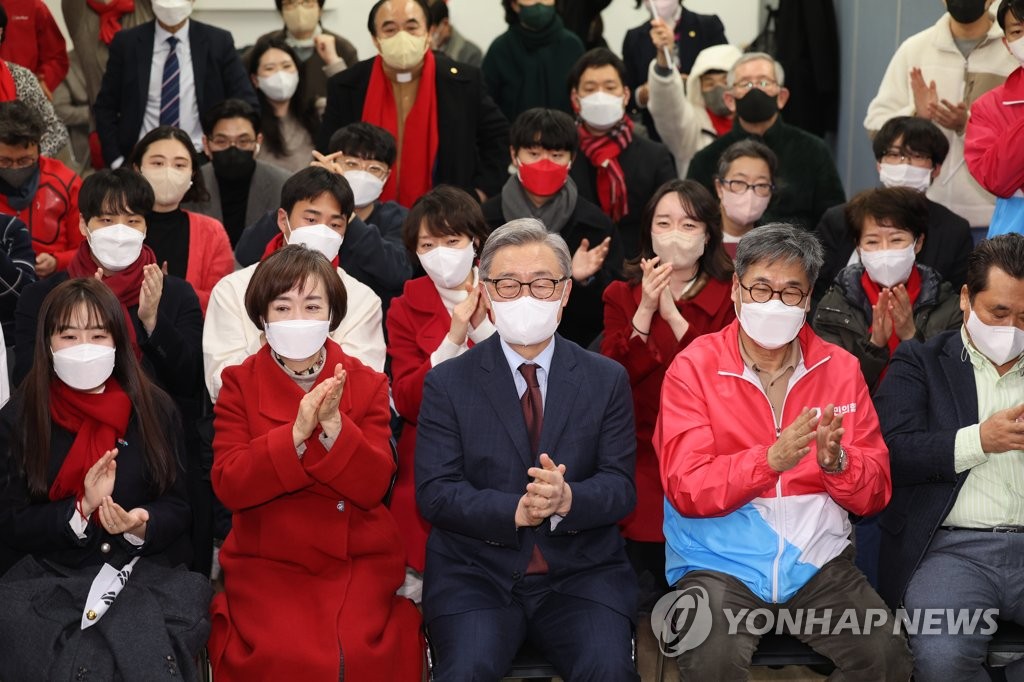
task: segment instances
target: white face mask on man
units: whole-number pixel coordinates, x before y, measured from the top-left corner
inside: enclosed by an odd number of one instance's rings
[[[929,168],[914,166],[910,164],[896,164],[880,163],[879,168],[879,180],[885,188],[904,187],[922,192],[927,191],[931,183],[933,170]]]
[[[123,270],[137,261],[140,257],[145,237],[145,233],[123,224],[116,224],[101,228],[88,230],[87,239],[91,253],[96,261],[106,270],[110,272],[117,272]]]
[[[330,262],[337,257],[344,238],[335,230],[324,224],[315,224],[291,229],[286,241],[289,244],[300,244],[323,254]]]
[[[778,349],[790,343],[797,336],[805,321],[806,311],[803,305],[789,306],[776,298],[763,303],[752,302],[741,302],[738,318],[742,329],[757,345],[769,350]]]
[[[625,113],[625,108],[623,97],[600,91],[579,98],[579,115],[584,122],[596,130],[609,130],[622,120]]]
[[[975,348],[998,366],[1005,364],[1018,357],[1024,352],[1024,331],[1014,326],[1001,326],[989,325],[981,321],[972,308],[968,313],[966,327]]]
[[[553,336],[559,324],[558,316],[565,293],[565,288],[560,298],[552,300],[539,300],[527,294],[511,301],[494,300],[485,288],[494,316],[494,325],[499,335],[507,344],[514,345],[528,346],[542,342]]]

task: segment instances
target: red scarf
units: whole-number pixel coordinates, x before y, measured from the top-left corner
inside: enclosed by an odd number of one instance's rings
[[[88,6],[100,16],[100,39],[109,46],[115,34],[121,29],[120,19],[123,15],[132,13],[134,9],[134,0],[111,0],[107,3],[97,0],[86,0]]]
[[[142,358],[135,331],[135,327],[128,309],[138,305],[143,277],[143,266],[157,262],[154,252],[148,246],[143,245],[140,256],[133,264],[118,272],[109,272],[105,270],[102,282],[112,290],[121,303],[131,344],[137,358]],[[68,275],[73,278],[94,277],[99,266],[92,257],[90,248],[87,240],[83,240],[67,268]]]
[[[606,134],[596,135],[588,131],[584,125],[578,125],[580,140],[580,150],[596,169],[597,193],[602,210],[616,223],[629,213],[626,179],[618,158],[621,152],[631,143],[633,135],[633,122],[627,115]]]
[[[732,130],[734,123],[733,115],[720,116],[716,114],[709,109],[706,109],[708,115],[718,137],[720,137]]]
[[[921,289],[921,278],[917,266],[913,267],[905,285],[911,305],[912,307],[920,295]],[[881,291],[881,287],[869,278],[866,269],[862,275],[861,282],[863,288],[871,305],[876,305],[879,299]],[[900,340],[894,328],[888,342],[890,354],[894,353],[900,342]],[[871,329],[869,326],[869,334]]]
[[[260,260],[263,261],[276,251],[286,245],[284,239],[284,234],[279,232],[268,244]],[[337,255],[331,262],[335,268],[339,267],[339,257]]]
[[[17,96],[16,86],[11,72],[6,61],[0,59],[0,102],[13,101]]]
[[[50,398],[50,414],[54,423],[76,436],[49,491],[49,500],[55,501],[73,497],[77,500],[84,493],[84,476],[106,451],[115,447],[118,439],[125,434],[132,409],[132,403],[117,381],[111,377],[106,383],[104,392],[98,394],[86,393],[72,389],[58,379],[52,380]]]
[[[396,200],[399,204],[408,207],[433,186],[433,174],[438,148],[438,123],[436,89],[436,65],[433,53],[428,50],[425,55],[415,102],[407,116],[402,137],[398,133],[398,114],[391,83],[384,71],[382,59],[378,56],[373,65],[362,114],[362,121],[381,127],[391,133],[395,140],[403,140],[399,151],[398,172],[391,174],[380,197],[381,201]]]

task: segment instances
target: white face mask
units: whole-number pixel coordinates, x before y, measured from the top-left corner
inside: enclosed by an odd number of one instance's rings
[[[660,259],[662,264],[671,263],[675,269],[683,269],[692,267],[703,254],[705,249],[706,237],[702,234],[685,234],[675,230],[665,234],[652,234],[653,251]]]
[[[580,109],[579,114],[585,123],[598,130],[606,130],[611,128],[623,118],[625,111],[623,97],[599,91],[579,99]]]
[[[770,350],[778,349],[788,344],[797,336],[805,321],[806,311],[802,305],[788,306],[776,298],[764,303],[742,302],[738,316],[741,327],[752,340],[763,348]]]
[[[362,208],[377,200],[381,194],[385,184],[385,181],[378,178],[369,172],[360,170],[352,170],[344,173],[344,177],[348,182],[352,190],[354,197],[354,206],[357,208]]]
[[[888,188],[895,187],[903,187],[923,192],[930,188],[933,169],[919,167],[908,164],[893,164],[881,163],[879,169],[879,178],[884,187]]]
[[[439,288],[452,289],[464,283],[468,277],[473,265],[474,253],[471,243],[462,248],[455,248],[438,246],[426,253],[418,255],[419,261],[427,275]]]
[[[722,193],[721,204],[728,218],[738,225],[751,225],[761,218],[770,201],[771,197],[761,197],[749,190],[741,194],[734,193],[726,189]]]
[[[297,72],[280,70],[271,75],[258,77],[259,88],[269,100],[276,102],[284,102],[290,100],[296,91],[299,83],[299,76]]]
[[[287,240],[287,244],[299,244],[320,252],[330,261],[336,259],[344,238],[333,229],[323,224],[316,224],[292,229]]]
[[[281,357],[291,360],[304,360],[311,357],[323,347],[329,334],[330,321],[312,320],[286,320],[263,324],[267,342],[275,353]]]
[[[163,168],[148,167],[141,170],[142,175],[148,180],[154,191],[156,203],[164,205],[176,205],[180,203],[192,184],[192,175],[190,171],[167,167]]]
[[[141,253],[145,237],[145,233],[122,224],[116,224],[109,226],[87,231],[87,240],[93,256],[98,263],[106,270],[112,272],[121,271],[137,261]]]
[[[916,245],[912,244],[905,248],[870,251],[860,250],[860,259],[871,280],[883,287],[890,288],[907,281],[915,264],[916,256],[914,250]]]
[[[380,53],[383,60],[387,65],[399,72],[407,72],[412,70],[422,62],[429,40],[429,36],[415,36],[404,30],[400,30],[392,36],[379,39]]]
[[[1016,59],[1024,66],[1024,37],[1022,37],[1007,43],[1007,47]]]
[[[52,352],[54,370],[60,380],[75,390],[89,391],[103,385],[113,372],[116,353],[113,347],[89,343],[83,343]]]
[[[658,17],[665,21],[668,21],[674,17],[679,8],[679,0],[652,0],[657,13]]]
[[[189,0],[153,0],[152,7],[154,14],[159,21],[167,26],[175,26],[181,23],[190,17],[193,9],[193,3]]]
[[[972,343],[976,349],[992,361],[995,365],[1000,366],[1018,357],[1024,350],[1024,332],[1014,326],[997,326],[989,325],[981,321],[971,308],[968,314],[966,325]]]
[[[554,300],[539,300],[527,294],[512,301],[494,300],[487,291],[494,317],[494,325],[499,335],[507,344],[528,346],[542,342],[552,337],[559,323],[558,314],[562,304],[562,297]]]

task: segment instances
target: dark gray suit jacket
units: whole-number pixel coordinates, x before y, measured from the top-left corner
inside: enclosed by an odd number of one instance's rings
[[[433,526],[428,542],[423,597],[424,616],[427,622],[439,616],[507,605],[514,584],[524,576],[535,544],[539,546],[549,566],[548,583],[552,591],[592,600],[635,620],[637,586],[617,524],[635,507],[635,431],[629,382],[624,367],[556,335],[538,450],[566,467],[565,477],[572,490],[572,509],[553,530],[549,519],[536,528],[515,528],[515,510],[529,480],[527,469],[536,465],[512,373],[496,334],[460,356],[437,365],[426,376],[418,422],[415,460],[416,496],[421,515]]]
[[[257,160],[250,186],[244,222],[246,226],[253,224],[269,212],[276,212],[280,206],[281,190],[284,183],[290,176],[289,172],[277,166],[265,163]],[[219,184],[216,179],[212,164],[205,164],[201,170],[204,182],[210,196],[207,202],[191,202],[182,206],[184,210],[196,212],[223,222],[223,215]]]
[[[891,607],[898,607],[914,572],[922,560],[934,534],[950,511],[969,472],[955,473],[954,468],[955,435],[960,428],[978,423],[978,400],[973,366],[965,354],[959,328],[938,335],[923,343],[914,342],[900,343],[874,399],[884,438],[889,449],[893,489],[891,501],[880,517],[879,524],[883,532],[880,551],[879,592]]]

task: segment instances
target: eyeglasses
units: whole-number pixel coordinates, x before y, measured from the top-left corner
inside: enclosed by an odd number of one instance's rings
[[[760,303],[765,303],[769,301],[777,294],[784,305],[791,306],[796,306],[801,304],[809,292],[805,292],[796,287],[786,287],[781,290],[775,290],[766,284],[760,283],[748,287],[739,282],[739,286],[749,294],[753,302]]]
[[[22,169],[30,167],[38,161],[38,157],[32,156],[26,156],[14,159],[7,157],[0,157],[0,168],[7,169]]]
[[[740,180],[732,180],[720,179],[719,182],[732,193],[738,194],[742,194],[752,189],[757,196],[764,197],[770,197],[775,187],[772,183],[759,183],[753,184]]]
[[[341,158],[338,162],[342,168],[343,172],[359,170],[367,172],[380,180],[384,180],[388,174],[389,170],[388,166],[379,162],[359,158],[357,157],[347,156]]]
[[[529,282],[522,282],[512,278],[488,279],[482,281],[490,283],[501,298],[512,299],[519,297],[523,286],[528,287],[531,296],[536,299],[545,300],[550,298],[556,290],[559,283],[566,281],[568,276],[556,279],[548,278],[539,278]]]
[[[299,7],[310,9],[318,6],[318,0],[283,0],[282,5],[282,9],[289,9]]]
[[[779,83],[773,79],[761,78],[762,79],[740,81],[735,83],[733,87],[737,90],[745,92],[748,92],[755,87],[761,90],[766,91],[772,90],[779,87]]]
[[[244,136],[237,138],[232,138],[221,135],[216,135],[209,139],[209,146],[212,151],[222,151],[233,146],[244,151],[252,151],[255,147],[257,143],[256,139],[248,136]]]
[[[898,148],[894,147],[886,150],[882,157],[882,161],[893,164],[910,162],[912,165],[927,166],[931,166],[933,161],[930,155],[912,151],[905,148]]]

